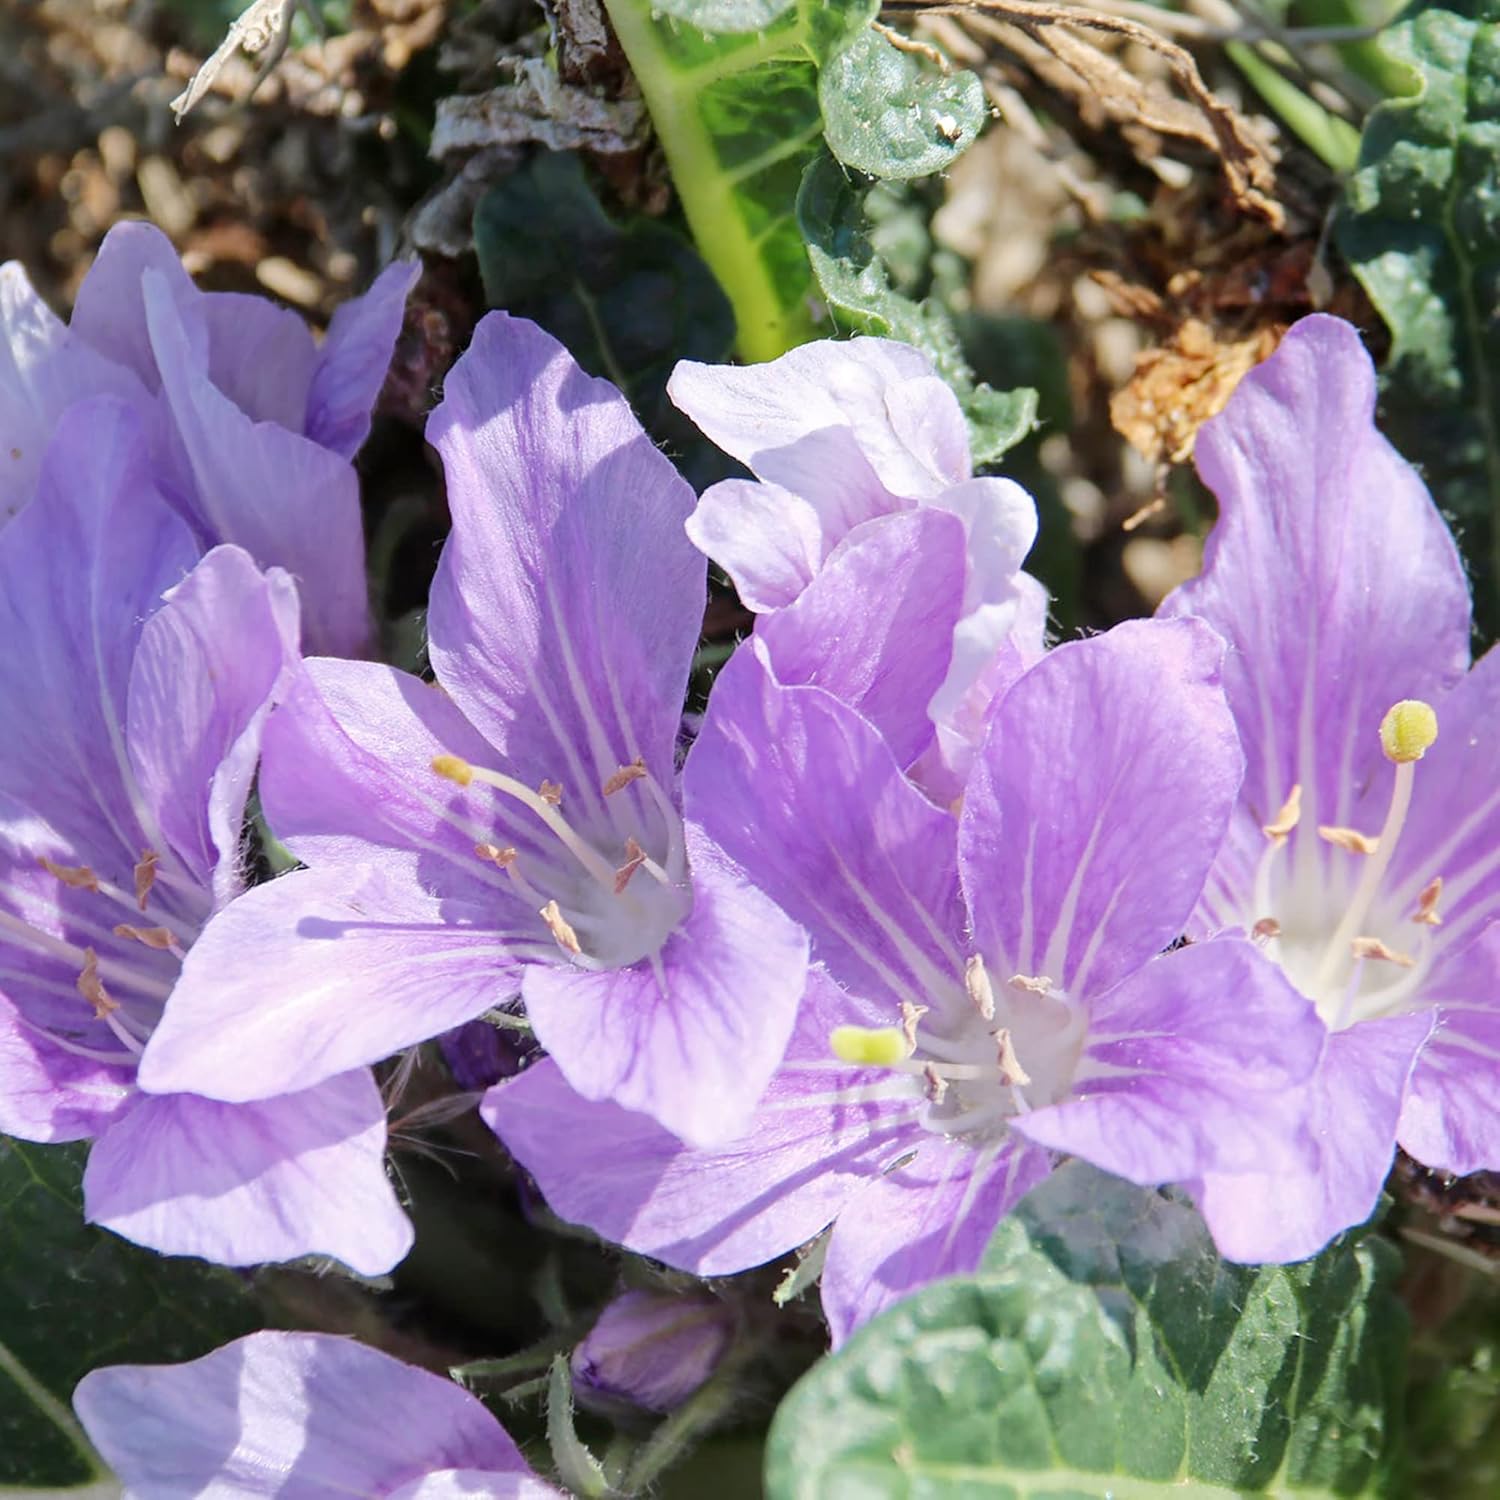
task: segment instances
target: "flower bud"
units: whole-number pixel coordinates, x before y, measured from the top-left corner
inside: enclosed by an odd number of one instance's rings
[[[571,1362],[575,1392],[581,1403],[602,1411],[625,1404],[665,1414],[681,1404],[709,1379],[732,1340],[734,1315],[726,1305],[710,1295],[631,1290],[620,1295],[606,1307],[583,1342],[574,1351]]]

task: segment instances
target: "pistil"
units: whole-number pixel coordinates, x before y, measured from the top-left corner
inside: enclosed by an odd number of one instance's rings
[[[1404,700],[1391,708],[1382,721],[1380,732],[1382,748],[1396,767],[1391,802],[1373,853],[1369,857],[1350,903],[1328,943],[1313,980],[1315,992],[1330,985],[1343,962],[1350,956],[1352,942],[1362,934],[1369,912],[1392,861],[1411,803],[1416,763],[1437,738],[1437,717],[1430,706],[1419,700]]]

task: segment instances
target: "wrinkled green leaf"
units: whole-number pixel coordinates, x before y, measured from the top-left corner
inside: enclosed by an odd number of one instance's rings
[[[651,0],[605,0],[615,31],[642,91],[696,245],[734,306],[739,353],[749,360],[770,360],[813,335],[808,303],[812,275],[792,211],[798,182],[823,133],[817,93],[818,68],[872,19],[879,0],[797,0],[792,4],[722,0],[696,7],[683,0],[662,7]]]
[[[649,425],[663,413],[665,382],[679,357],[712,362],[726,358],[734,336],[733,312],[715,280],[689,241],[666,225],[642,218],[618,225],[600,207],[575,154],[541,154],[490,189],[477,205],[474,228],[475,246],[488,303],[533,319],[561,340],[589,373],[607,376],[626,393]]]
[[[948,313],[931,298],[920,303],[894,290],[886,268],[870,242],[863,205],[865,189],[825,152],[807,169],[797,201],[797,215],[820,288],[835,323],[842,330],[904,340],[922,349],[959,397],[969,424],[975,464],[993,463],[1036,425],[1037,394],[1029,389],[999,392],[975,381]]]
[[[1422,467],[1439,503],[1452,514],[1476,577],[1479,617],[1491,636],[1500,628],[1500,604],[1494,589],[1500,574],[1500,282],[1500,0],[1462,0],[1444,7],[1419,6],[1382,38],[1388,54],[1409,66],[1421,82],[1418,93],[1382,104],[1369,118],[1337,230],[1337,241],[1392,333],[1392,346],[1383,388],[1382,424],[1400,450]]]
[[[974,72],[960,71],[945,75],[868,29],[826,63],[818,83],[827,146],[847,166],[876,177],[902,180],[945,170],[977,138],[987,111],[982,84]]]
[[[998,1229],[979,1274],[934,1284],[880,1316],[796,1385],[776,1416],[768,1443],[767,1474],[770,1500],[893,1500],[897,1497],[1172,1500],[1243,1495],[1358,1496],[1388,1494],[1398,1437],[1406,1324],[1391,1287],[1396,1256],[1381,1240],[1341,1241],[1314,1261],[1288,1267],[1248,1268],[1222,1263],[1194,1210],[1074,1162],[1033,1192]]]
[[[80,1187],[86,1148],[37,1146],[0,1137],[0,1494],[6,1486],[89,1486],[103,1472],[71,1418],[70,1397],[76,1381],[91,1368],[119,1362],[171,1362],[194,1358],[258,1325],[254,1305],[243,1281],[233,1273],[192,1260],[161,1257],[83,1223]]]

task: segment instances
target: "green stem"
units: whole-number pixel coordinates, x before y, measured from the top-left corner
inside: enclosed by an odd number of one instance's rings
[[[734,182],[722,168],[697,105],[705,84],[776,56],[776,49],[750,49],[732,56],[723,67],[676,73],[662,45],[658,25],[651,17],[649,0],[603,0],[618,39],[640,87],[695,243],[732,304],[737,322],[739,354],[749,362],[770,360],[814,336],[807,306],[783,306],[770,267],[757,253],[735,199]]]

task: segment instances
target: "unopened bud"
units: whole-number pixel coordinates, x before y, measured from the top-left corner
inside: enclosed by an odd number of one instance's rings
[[[588,1335],[572,1354],[571,1365],[575,1393],[582,1404],[606,1411],[623,1404],[662,1413],[675,1409],[703,1385],[713,1373],[732,1341],[734,1318],[731,1309],[712,1295],[632,1290],[623,1293],[607,1306]]]

